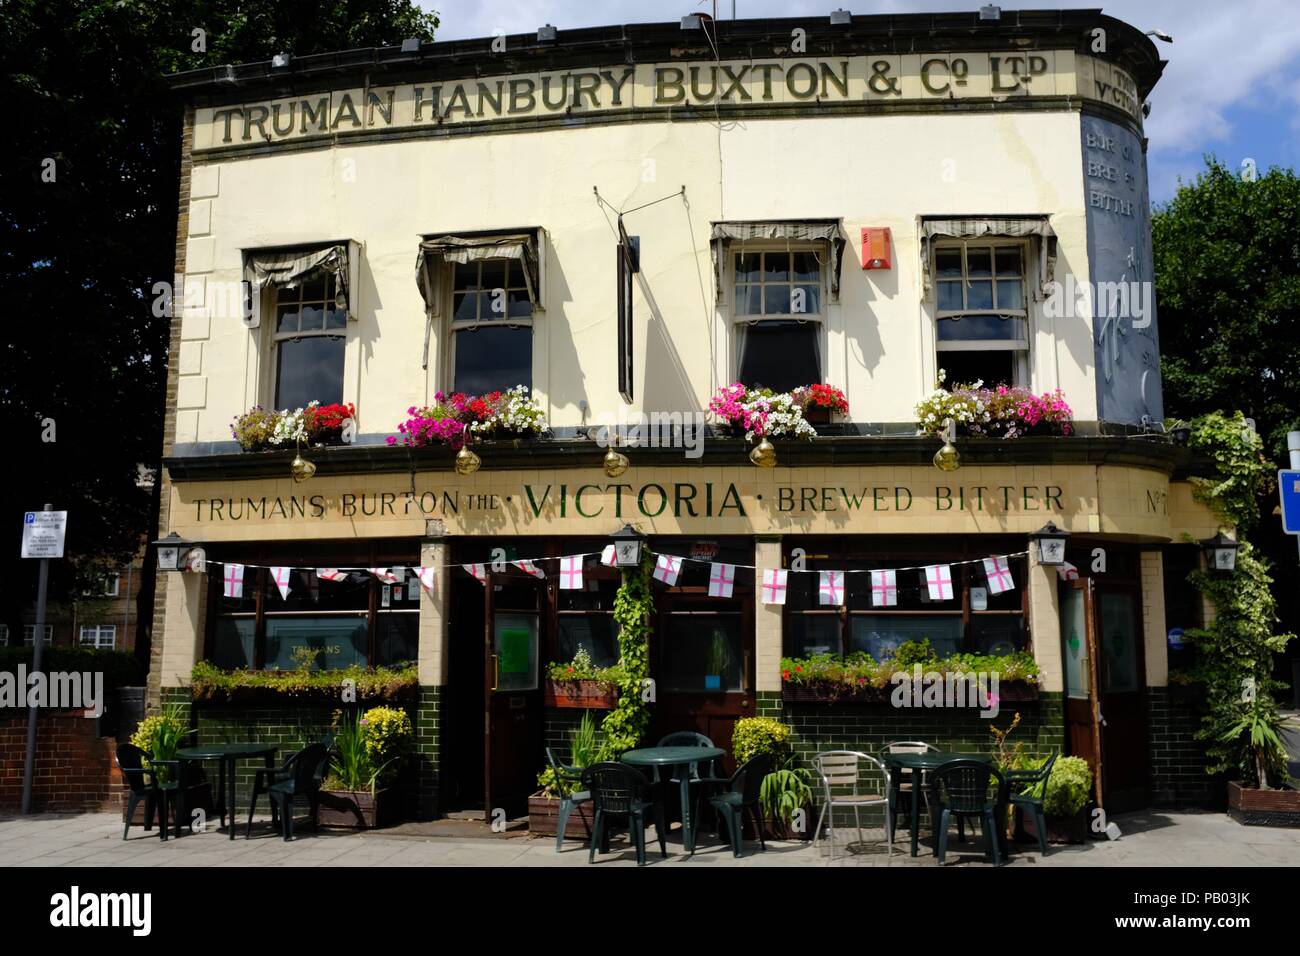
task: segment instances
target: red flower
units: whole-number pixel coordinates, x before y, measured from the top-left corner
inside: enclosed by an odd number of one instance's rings
[[[795,668],[796,672],[802,672],[802,666],[797,664]]]
[[[787,669],[782,671],[783,679],[789,680],[790,675],[790,671]]]

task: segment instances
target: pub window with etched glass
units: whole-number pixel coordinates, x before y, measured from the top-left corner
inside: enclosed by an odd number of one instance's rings
[[[798,658],[820,655],[846,656],[861,652],[878,661],[890,658],[902,643],[927,640],[940,659],[959,652],[1001,656],[1027,648],[1025,570],[1023,559],[1010,559],[1008,565],[1015,588],[995,595],[987,581],[982,561],[970,564],[950,564],[953,587],[952,600],[931,600],[923,571],[898,569],[968,560],[970,554],[939,553],[896,556],[844,553],[834,554],[815,546],[805,546],[807,569],[862,571],[845,575],[845,603],[839,607],[819,604],[819,574],[790,574],[784,620],[784,647],[786,656]],[[896,569],[896,604],[890,605],[873,592],[871,570]]]
[[[938,367],[945,371],[944,384],[948,387],[979,382],[991,387],[999,384],[1029,386],[1029,316],[1025,273],[1027,245],[1022,242],[985,240],[936,243],[933,254],[936,302],[936,343]]]
[[[533,309],[522,264],[519,260],[500,258],[474,261],[452,265],[452,289],[450,375],[453,391],[478,395],[522,385],[532,387]]]
[[[780,392],[824,380],[822,371],[824,302],[823,265],[828,255],[814,246],[801,248],[747,249],[733,253],[734,285],[733,316],[736,380],[750,387],[764,387]]]
[[[275,298],[272,330],[273,406],[278,409],[294,409],[304,407],[314,400],[324,405],[343,402],[347,315],[336,276],[320,269],[312,276],[294,284],[276,287],[269,294]]]
[[[417,660],[420,587],[418,578],[410,568],[392,571],[400,577],[396,583],[384,583],[368,572],[349,572],[339,581],[321,579],[313,569],[297,568],[290,571],[287,598],[282,595],[268,568],[246,567],[243,576],[243,592],[241,598],[224,597],[223,577],[227,567],[214,564],[209,606],[216,609],[210,617],[207,658],[221,668],[285,670],[299,669],[330,670],[355,666],[389,666]]]

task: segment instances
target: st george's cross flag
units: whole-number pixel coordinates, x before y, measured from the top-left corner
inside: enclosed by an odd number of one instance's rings
[[[871,600],[874,607],[896,606],[898,598],[896,578],[896,571],[892,570],[871,571]]]
[[[436,594],[436,574],[438,570],[436,566],[421,566],[416,569],[416,574],[421,584],[428,593],[432,596]]]
[[[844,603],[844,571],[821,571],[819,585],[819,603],[823,605],[831,605],[838,606]]]
[[[604,547],[600,556],[600,563],[605,566],[615,566],[615,556],[616,546],[611,544]]]
[[[924,568],[929,596],[932,601],[944,601],[953,599],[953,587],[950,565],[937,565]]]
[[[245,566],[241,564],[225,564],[223,571],[223,595],[228,598],[242,598]]]
[[[336,568],[318,568],[314,571],[319,579],[334,582],[345,580],[348,576],[348,574]]]
[[[735,571],[735,566],[723,563],[711,563],[710,567],[709,588],[708,593],[710,597],[730,598],[733,594]]]
[[[1014,589],[1015,585],[1005,557],[997,556],[983,559],[983,563],[988,583],[990,593],[997,594]]]
[[[271,576],[279,591],[283,600],[288,600],[290,587],[289,580],[292,569],[288,567],[273,567],[269,569]]]
[[[482,563],[476,564],[465,564],[461,566],[469,573],[482,584],[486,581],[486,565]]]
[[[675,586],[682,567],[682,557],[661,554],[656,557],[656,564],[652,577],[670,586]]]
[[[522,559],[512,562],[512,563],[521,570],[530,575],[537,578],[545,578],[545,573],[530,560],[526,559]]]
[[[573,555],[561,557],[559,580],[559,588],[565,590],[583,590],[583,569],[584,555]]]
[[[388,584],[398,583],[404,575],[399,576],[396,571],[404,569],[369,568],[370,573],[383,583]]]
[[[789,571],[781,569],[765,569],[763,573],[763,583],[761,589],[761,599],[764,604],[781,605],[786,604],[786,597]]]

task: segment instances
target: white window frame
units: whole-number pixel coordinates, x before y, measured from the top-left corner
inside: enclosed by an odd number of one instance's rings
[[[116,647],[116,625],[109,624],[102,625],[84,625],[80,627],[79,636],[79,646],[90,646],[101,649],[112,649]],[[104,644],[103,639],[107,634],[108,642]],[[88,635],[92,637],[92,640],[87,640]]]
[[[1024,239],[990,237],[937,239],[931,243],[930,266],[934,284],[934,336],[936,368],[943,368],[943,352],[999,351],[1014,353],[1014,380],[1007,385],[1031,387],[1031,346],[1033,335],[1029,270],[1030,266],[1031,243]],[[990,249],[991,263],[990,281],[993,291],[995,307],[991,309],[940,310],[940,281],[938,268],[938,253],[960,248],[962,261],[963,302],[970,282],[967,254],[971,247]],[[960,321],[960,317],[978,315],[1017,318],[1023,321],[1024,338],[944,341],[939,333],[942,321]],[[1021,258],[1020,278],[1022,289],[1022,309],[1000,309],[996,307],[997,285],[996,252],[1000,248],[1018,248]],[[970,383],[945,382],[946,385]]]
[[[739,325],[754,326],[764,322],[815,322],[818,327],[819,383],[829,382],[828,330],[829,286],[827,274],[831,259],[828,243],[815,241],[734,241],[727,244],[724,251],[727,257],[725,273],[727,279],[726,306],[729,317],[728,327],[729,335],[729,382],[739,381],[741,362]],[[769,252],[786,253],[811,252],[818,261],[819,312],[813,313],[777,313],[758,316],[738,313],[737,284],[736,257],[743,254],[760,254]],[[810,284],[784,280],[771,284],[791,286]],[[760,287],[768,283],[759,281]]]
[[[528,328],[530,336],[529,366],[530,389],[535,393],[537,389],[536,362],[536,313],[541,310],[530,300],[530,311],[528,317],[489,319],[478,318],[457,320],[455,316],[455,272],[457,264],[443,260],[436,266],[444,271],[441,284],[444,290],[442,306],[445,317],[445,345],[441,379],[447,384],[446,392],[463,391],[455,382],[457,334],[484,328]],[[480,281],[483,263],[505,263],[507,284],[504,288],[508,299],[510,291],[523,292],[527,299],[527,286],[523,274],[523,266],[519,260],[508,258],[494,258],[467,263],[477,267]],[[511,275],[513,270],[519,270],[519,279],[516,285]],[[506,388],[523,383],[507,383]]]
[[[261,324],[263,331],[264,353],[267,357],[261,391],[264,398],[260,401],[266,408],[280,408],[277,402],[279,346],[281,342],[299,338],[333,336],[343,339],[342,380],[342,404],[350,401],[348,389],[348,364],[355,324],[348,318],[342,328],[301,331],[281,333],[277,331],[279,298],[281,289],[295,289],[300,291],[300,287],[296,285],[291,287],[279,286],[270,286],[260,291],[262,296],[261,311],[265,319]],[[335,283],[335,277],[326,273],[326,280]]]
[[[35,624],[24,624],[24,646],[34,646]],[[44,625],[44,635],[43,646],[52,646],[53,625],[48,623]]]
[[[103,596],[112,597],[118,597],[120,592],[120,585],[121,575],[117,572],[112,572],[105,575],[104,581]]]

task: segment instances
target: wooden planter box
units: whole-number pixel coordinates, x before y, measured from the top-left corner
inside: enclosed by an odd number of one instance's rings
[[[1081,844],[1086,841],[1088,833],[1088,818],[1086,806],[1076,814],[1069,816],[1047,815],[1045,819],[1047,827],[1047,842],[1053,844]],[[1024,832],[1033,841],[1037,840],[1036,825],[1032,813],[1021,812],[1017,809]]]
[[[529,835],[548,837],[554,837],[557,830],[560,800],[536,795],[528,798]],[[577,806],[566,821],[565,839],[586,841],[594,820],[593,805],[589,802]]]
[[[1300,827],[1300,790],[1286,789],[1273,789],[1265,790],[1245,787],[1238,781],[1228,781],[1229,814],[1240,823],[1245,825],[1287,827]]]
[[[397,792],[384,788],[372,794],[368,791],[346,791],[320,790],[319,821],[321,825],[354,828],[373,828],[385,826],[394,822],[399,803]]]
[[[608,710],[617,707],[619,692],[617,686],[606,681],[587,680],[567,681],[547,680],[544,689],[544,705],[550,707]]]
[[[858,687],[844,686],[811,686],[782,681],[782,700],[799,703],[890,703],[894,688],[891,684],[881,688],[865,685]],[[999,682],[998,697],[999,702],[1023,702],[1039,700],[1039,685],[1021,681]]]

